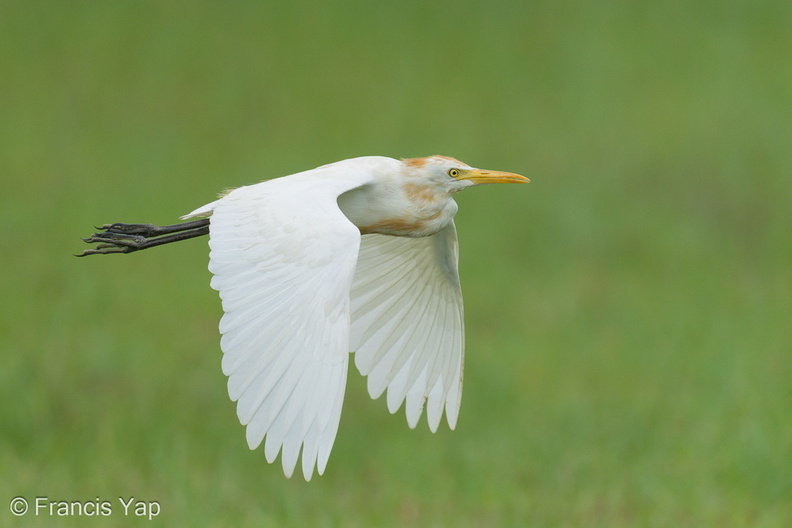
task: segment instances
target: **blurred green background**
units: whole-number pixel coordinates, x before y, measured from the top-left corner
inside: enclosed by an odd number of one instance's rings
[[[533,1],[362,2],[4,1],[0,1],[0,262],[0,473],[0,524],[7,526],[406,526],[735,527],[792,525],[792,58],[792,2],[781,1]],[[127,256],[75,259],[93,225],[114,221],[172,223],[222,190],[360,155],[421,156],[438,153],[457,157],[472,165],[531,176],[531,186],[476,189],[460,194],[459,229],[467,327],[465,390],[458,429],[430,434],[424,420],[415,431],[366,395],[364,379],[352,369],[341,426],[326,474],[307,484],[266,463],[262,451],[249,452],[220,370],[219,301],[210,287],[205,240]],[[162,512],[154,522],[125,516],[117,503],[110,518],[11,516],[7,503],[16,496],[70,500],[159,500]]]

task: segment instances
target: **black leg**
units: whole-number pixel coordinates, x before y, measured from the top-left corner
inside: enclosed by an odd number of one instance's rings
[[[209,234],[209,218],[174,225],[164,226],[157,226],[150,224],[126,224],[122,223],[106,224],[97,229],[105,230],[82,240],[88,243],[97,243],[96,248],[84,250],[78,257],[99,254],[128,253]]]

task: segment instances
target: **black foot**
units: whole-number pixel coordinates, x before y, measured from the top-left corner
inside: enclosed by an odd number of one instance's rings
[[[106,224],[98,228],[105,230],[82,239],[87,243],[94,243],[99,244],[91,249],[84,250],[78,257],[100,254],[129,253],[169,243],[209,234],[209,218],[168,226],[157,226],[150,224],[126,224],[122,223]]]

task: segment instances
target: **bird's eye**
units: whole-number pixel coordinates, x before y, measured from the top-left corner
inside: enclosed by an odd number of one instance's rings
[[[449,176],[453,177],[454,178],[458,177],[460,173],[460,170],[455,168],[453,168],[448,171]]]

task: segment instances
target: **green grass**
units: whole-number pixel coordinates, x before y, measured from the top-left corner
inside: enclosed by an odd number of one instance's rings
[[[683,2],[333,2],[21,2],[0,2],[0,263],[0,501],[3,526],[357,526],[782,527],[792,525],[792,191],[791,3],[785,1]],[[74,259],[93,224],[116,221],[170,223],[222,190],[357,155],[421,156],[435,153],[456,156],[473,165],[522,173],[534,179],[530,187],[473,189],[458,197],[467,329],[465,388],[458,429],[430,434],[424,422],[414,431],[366,394],[364,380],[352,370],[340,430],[326,474],[310,483],[286,478],[247,447],[219,368],[218,299],[208,285],[207,248],[200,240],[125,257]],[[160,501],[162,512],[154,522],[124,517],[119,503],[108,518],[13,517],[6,506],[16,495],[73,501],[116,500],[118,496]]]

